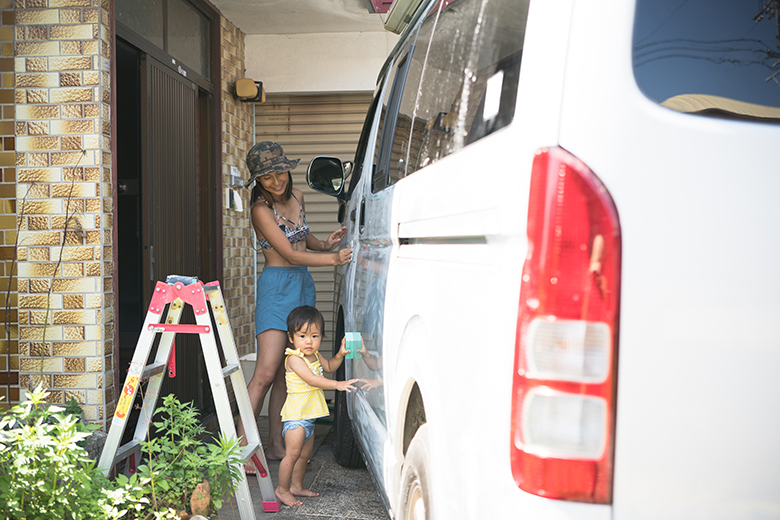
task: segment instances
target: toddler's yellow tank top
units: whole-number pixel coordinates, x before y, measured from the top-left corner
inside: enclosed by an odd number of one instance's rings
[[[287,392],[287,397],[281,413],[283,421],[290,420],[310,419],[329,415],[329,413],[322,389],[311,386],[293,371],[287,371],[285,375]],[[316,361],[309,363],[302,351],[286,348],[285,368],[287,368],[287,361],[292,354],[304,360],[315,375],[323,376],[323,370],[317,353],[315,353]]]

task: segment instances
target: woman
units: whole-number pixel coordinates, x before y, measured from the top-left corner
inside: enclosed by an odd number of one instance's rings
[[[322,252],[332,251],[338,246],[346,231],[346,227],[342,227],[331,234],[325,242],[311,235],[305,216],[305,207],[301,191],[293,187],[290,171],[299,165],[300,159],[290,160],[284,155],[281,145],[271,141],[264,141],[252,146],[245,159],[251,175],[246,187],[255,182],[252,192],[251,218],[257,239],[265,258],[265,266],[257,282],[257,299],[255,313],[257,348],[257,359],[253,376],[248,385],[248,392],[256,418],[268,390],[273,385],[269,403],[270,440],[266,450],[266,459],[280,460],[286,455],[282,439],[281,410],[286,397],[285,375],[282,363],[288,342],[286,319],[291,310],[301,305],[315,306],[315,286],[307,267],[344,265],[351,260],[352,247],[330,254],[310,253],[307,249]],[[239,424],[238,435],[243,436],[243,425]],[[254,472],[253,466],[247,464],[247,472]]]

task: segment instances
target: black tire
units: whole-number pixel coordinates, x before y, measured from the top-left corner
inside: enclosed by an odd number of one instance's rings
[[[398,513],[398,520],[431,520],[435,517],[431,495],[431,484],[429,472],[430,464],[428,456],[429,452],[428,425],[424,423],[416,433],[410,444],[406,455],[402,472],[401,500],[399,501],[400,509]]]
[[[363,460],[353,433],[351,422],[348,412],[345,392],[335,391],[334,408],[334,418],[332,452],[338,464],[344,467],[353,468],[358,468],[364,465]],[[335,379],[341,381],[345,380],[345,368],[343,365],[335,372]],[[337,334],[337,340],[334,347],[334,354],[338,349],[343,333],[340,329]]]

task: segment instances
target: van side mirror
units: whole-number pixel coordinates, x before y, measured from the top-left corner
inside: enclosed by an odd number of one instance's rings
[[[351,173],[352,162],[343,163],[337,158],[324,156],[320,156],[313,159],[310,164],[307,171],[307,184],[314,190],[332,196],[337,196],[341,193],[345,179],[345,169],[348,164]]]

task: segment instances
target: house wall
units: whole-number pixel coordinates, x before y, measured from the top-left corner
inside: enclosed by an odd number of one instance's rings
[[[249,209],[245,203],[242,211],[235,211],[223,203],[223,274],[225,303],[240,356],[255,351],[254,319],[254,288],[255,280],[253,238],[249,216]],[[230,185],[231,166],[237,168],[238,173],[244,182],[249,176],[245,161],[246,154],[253,144],[253,106],[235,99],[232,92],[235,80],[243,77],[245,54],[245,35],[232,23],[222,16],[221,22],[222,60],[222,74],[220,87],[222,91],[222,146],[223,202]],[[245,200],[249,197],[249,191],[243,188],[235,190]]]
[[[332,33],[285,35],[247,35],[246,40],[246,76],[263,83],[267,93],[318,93],[368,91],[373,92],[378,74],[386,58],[398,40],[398,35],[387,32],[364,32],[360,33]]]
[[[19,397],[18,381],[19,377],[17,294],[17,282],[15,276],[16,204],[15,171],[14,78],[14,0],[0,0],[0,289],[3,303],[0,312],[3,324],[0,340],[0,409],[7,407],[9,401],[18,401]]]
[[[110,33],[109,0],[15,0],[15,93],[16,199],[19,224],[18,267],[19,381],[22,389],[41,381],[51,390],[50,401],[62,404],[74,397],[81,406],[87,420],[104,425],[114,412],[114,373],[113,193],[110,121]]]

